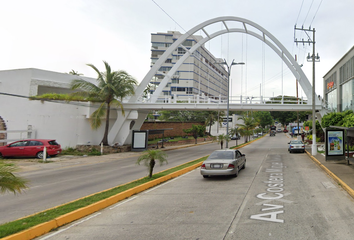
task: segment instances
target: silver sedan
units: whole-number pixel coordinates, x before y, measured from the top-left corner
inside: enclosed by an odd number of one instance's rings
[[[239,150],[229,149],[225,149],[223,150],[217,150],[212,153],[203,163],[200,170],[201,176],[202,174],[204,178],[208,178],[209,176],[222,175],[231,175],[236,178],[240,169],[244,169],[246,165],[246,159],[245,154],[242,154]]]
[[[289,145],[288,151],[291,153],[294,152],[300,152],[304,153],[305,151],[305,145],[302,141],[298,140],[293,140],[288,143]]]

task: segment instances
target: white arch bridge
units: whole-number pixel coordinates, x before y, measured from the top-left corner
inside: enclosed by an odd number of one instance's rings
[[[214,98],[202,96],[180,97],[166,98],[163,103],[156,101],[164,88],[178,69],[188,57],[202,45],[217,36],[234,32],[248,34],[262,41],[270,47],[282,60],[287,66],[298,81],[308,100],[308,101],[300,100],[296,102],[290,102],[285,99],[272,100],[261,96],[257,97],[247,96],[229,97],[229,110],[234,110],[241,111],[245,110],[264,111],[308,111],[312,110],[312,86],[299,65],[283,45],[271,34],[266,30],[257,24],[246,19],[229,16],[225,16],[208,20],[196,26],[178,38],[161,56],[151,68],[135,91],[135,95],[128,100],[123,102],[123,106],[125,111],[125,116],[118,110],[118,116],[110,130],[108,137],[109,145],[117,142],[127,144],[131,143],[131,134],[132,130],[139,130],[143,123],[148,113],[152,110],[227,110],[227,96]],[[157,88],[149,99],[143,99],[143,93],[150,81],[156,73],[162,73],[158,71],[162,65],[177,47],[181,47],[186,50],[185,54],[175,63],[170,71],[166,74]],[[193,47],[189,49],[185,48],[182,44],[187,38],[201,30],[207,36],[199,39]],[[207,32],[206,27],[216,23],[222,23],[224,29],[214,32]],[[322,113],[325,111],[325,107],[321,100],[315,97],[315,109]],[[235,22],[242,26],[241,28],[235,28],[229,27]],[[255,28],[258,32],[252,31]]]

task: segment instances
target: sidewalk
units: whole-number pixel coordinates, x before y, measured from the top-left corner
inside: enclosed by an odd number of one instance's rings
[[[335,181],[354,198],[354,164],[350,163],[350,161],[349,160],[349,165],[347,164],[347,160],[336,161],[330,160],[332,161],[327,161],[326,162],[324,153],[317,153],[317,154],[313,156],[312,153],[312,145],[307,145],[305,146],[306,152],[311,159],[317,164]],[[290,138],[291,138],[289,134],[288,136]]]

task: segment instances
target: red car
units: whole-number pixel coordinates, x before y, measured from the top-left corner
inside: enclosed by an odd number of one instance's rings
[[[14,142],[5,146],[1,146],[0,149],[0,157],[36,157],[42,159],[43,157],[43,152],[45,146],[46,148],[47,156],[55,156],[61,153],[62,149],[61,150],[61,145],[56,142],[56,140],[38,139],[25,139],[27,140],[22,140]]]

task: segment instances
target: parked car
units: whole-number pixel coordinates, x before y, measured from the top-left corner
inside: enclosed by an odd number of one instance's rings
[[[305,145],[302,141],[298,140],[293,140],[288,143],[289,145],[288,151],[291,153],[294,152],[300,152],[304,153],[305,151]]]
[[[239,140],[240,139],[240,135],[233,135],[233,137],[232,135],[230,139],[233,140]]]
[[[203,162],[200,171],[201,175],[205,178],[208,178],[209,176],[222,175],[230,175],[234,177],[238,177],[239,170],[244,169],[246,165],[246,158],[245,154],[242,154],[239,150],[229,149],[225,149],[221,150],[217,150],[210,154],[208,158]]]
[[[47,156],[55,156],[61,153],[62,149],[61,150],[61,145],[56,142],[56,140],[50,139],[52,140],[42,139],[25,139],[27,140],[22,140],[11,143],[7,145],[3,146],[0,147],[0,157],[36,157],[42,159],[43,155],[44,147],[46,147]]]

